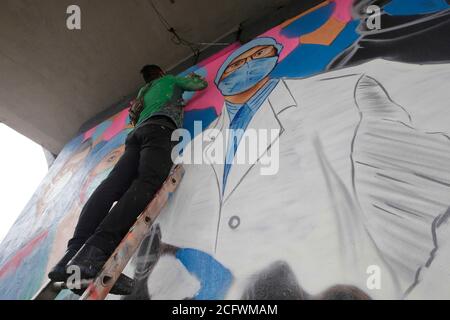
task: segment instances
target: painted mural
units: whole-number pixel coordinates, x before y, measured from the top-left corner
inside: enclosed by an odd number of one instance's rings
[[[184,127],[194,136],[193,141],[182,141],[187,151],[201,139],[204,153],[209,153],[228,129],[263,129],[277,132],[259,146],[257,157],[252,162],[237,165],[203,164],[185,164],[186,175],[125,272],[138,281],[134,293],[124,299],[384,299],[450,298],[450,114],[448,110],[450,98],[450,4],[443,0],[329,0],[292,18],[245,44],[235,43],[183,73],[195,72],[205,77],[210,84],[208,90],[184,95],[187,103]],[[123,111],[68,143],[0,247],[0,299],[30,299],[46,279],[47,271],[63,254],[83,205],[95,188],[109,173],[124,151],[123,143],[131,129],[125,105]],[[367,8],[370,4],[380,6],[381,29],[367,29]],[[280,162],[275,175],[261,175],[265,156],[276,153]],[[246,152],[240,136],[235,149],[226,153],[224,157],[236,157]],[[194,121],[201,121],[201,129],[215,134],[198,134]],[[70,299],[75,296],[64,291],[59,298]],[[232,121],[239,114],[240,122]]]

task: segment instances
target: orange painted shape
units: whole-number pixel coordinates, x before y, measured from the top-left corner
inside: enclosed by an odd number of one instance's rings
[[[328,21],[319,28],[313,32],[300,37],[300,43],[305,44],[313,44],[328,45],[332,44],[341,31],[346,27],[346,23],[339,20],[333,17],[331,17]]]

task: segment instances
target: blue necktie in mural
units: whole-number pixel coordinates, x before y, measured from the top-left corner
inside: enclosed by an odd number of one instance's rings
[[[223,182],[224,190],[234,157],[237,151],[238,146],[243,134],[249,123],[254,113],[250,107],[245,103],[237,112],[232,120],[229,128],[232,141],[229,141],[228,149],[225,160],[226,158],[224,169]]]
[[[229,141],[225,161],[223,180],[223,188],[222,192],[224,192],[228,176],[231,169],[232,163],[243,135],[254,115],[258,110],[278,83],[278,79],[272,79],[262,88],[246,103],[242,105],[232,104],[227,102],[226,106],[231,122],[229,127],[233,141]]]

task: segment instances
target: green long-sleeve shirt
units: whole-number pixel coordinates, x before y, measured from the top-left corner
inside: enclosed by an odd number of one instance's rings
[[[199,91],[205,89],[208,85],[206,81],[201,78],[196,76],[192,77],[179,77],[171,75],[166,75],[153,81],[142,88],[139,92],[137,99],[143,98],[143,103],[144,107],[140,115],[136,126],[153,116],[158,115],[164,115],[170,117],[178,127],[182,127],[183,121],[183,109],[184,104],[182,96],[185,91]]]

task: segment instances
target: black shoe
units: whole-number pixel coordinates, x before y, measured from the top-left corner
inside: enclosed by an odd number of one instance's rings
[[[66,266],[66,270],[70,267],[78,267],[80,272],[81,279],[94,279],[101,269],[109,257],[100,249],[94,246],[90,245],[84,245],[72,259],[68,263]]]
[[[135,284],[135,280],[123,274],[121,274],[116,282],[110,292],[110,294],[115,295],[119,295],[123,296],[132,294]]]
[[[48,274],[49,279],[53,281],[54,282],[65,282],[69,276],[70,275],[66,273],[66,266],[69,261],[75,256],[79,249],[80,248],[74,249],[76,248],[69,248],[66,252],[64,256],[62,258],[51,270]]]
[[[81,279],[91,280],[96,278],[96,277],[103,267],[109,257],[103,250],[91,245],[85,245],[69,262],[66,267],[77,266],[80,270]],[[134,280],[123,274],[121,274],[110,292],[111,294],[120,295],[127,295],[131,294],[134,286]],[[84,288],[74,291],[77,294],[84,292]]]

